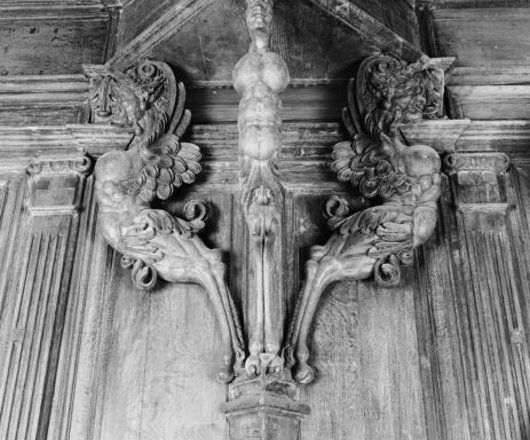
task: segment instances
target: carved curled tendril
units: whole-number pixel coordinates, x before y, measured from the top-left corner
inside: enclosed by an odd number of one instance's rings
[[[379,286],[386,287],[390,287],[397,286],[401,279],[401,272],[399,262],[397,256],[392,254],[378,260],[375,265],[374,270],[374,277],[376,282]]]
[[[158,277],[157,270],[153,266],[149,265],[142,261],[126,255],[123,255],[121,259],[121,266],[125,269],[131,270],[131,277],[135,286],[142,290],[151,290],[155,287]]]
[[[195,200],[190,200],[184,207],[183,212],[184,216],[191,226],[194,232],[198,232],[202,230],[205,226],[205,222],[208,217],[208,209],[205,203],[201,201]]]
[[[413,250],[408,248],[398,251],[397,253],[388,255],[379,259],[376,263],[374,269],[374,279],[379,286],[386,287],[393,287],[399,285],[401,278],[401,266],[408,266],[412,264],[413,260]]]
[[[351,212],[351,208],[349,202],[343,197],[336,195],[332,195],[326,202],[324,209],[324,214],[328,221],[328,227],[332,230],[336,229],[340,224]]]

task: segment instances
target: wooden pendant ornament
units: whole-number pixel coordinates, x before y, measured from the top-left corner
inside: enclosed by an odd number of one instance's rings
[[[206,208],[201,202],[191,201],[184,208],[184,218],[175,217],[162,209],[153,209],[150,204],[155,200],[167,200],[182,184],[192,184],[201,170],[199,146],[180,140],[190,121],[191,115],[185,108],[186,93],[183,83],[177,83],[169,66],[164,63],[146,60],[122,73],[105,70],[98,66],[87,66],[86,70],[91,82],[91,98],[92,122],[113,124],[133,128],[136,134],[126,151],[109,152],[100,157],[95,165],[96,193],[99,206],[98,217],[101,232],[109,244],[122,254],[122,266],[131,269],[134,284],[141,289],[152,289],[159,278],[169,282],[195,283],[202,286],[207,292],[215,310],[223,341],[223,355],[218,377],[223,382],[229,382],[234,377],[234,368],[241,368],[244,357],[241,331],[236,311],[225,281],[226,268],[219,250],[207,248],[197,234],[205,225]]]
[[[314,377],[314,372],[307,362],[309,358],[308,335],[318,302],[325,288],[333,282],[343,280],[363,280],[373,276],[380,286],[396,286],[400,281],[400,266],[412,264],[413,249],[428,240],[435,228],[437,215],[437,201],[440,195],[440,158],[435,150],[425,145],[406,146],[402,141],[399,130],[400,126],[422,120],[442,117],[444,72],[436,60],[423,57],[417,63],[408,64],[390,56],[376,55],[364,60],[359,69],[357,78],[350,81],[348,89],[348,107],[343,110],[343,120],[352,139],[336,144],[333,149],[333,168],[340,181],[347,182],[358,189],[365,200],[366,209],[352,212],[348,201],[336,195],[327,202],[328,225],[336,232],[324,246],[314,246],[306,266],[306,281],[298,300],[295,316],[290,329],[288,351],[294,356],[290,361],[294,366],[294,378],[301,383],[310,383]]]

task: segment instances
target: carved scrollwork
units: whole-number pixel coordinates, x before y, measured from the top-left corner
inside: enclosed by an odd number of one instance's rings
[[[333,149],[333,168],[340,181],[346,182],[357,188],[370,207],[353,213],[348,202],[335,196],[327,204],[328,224],[335,232],[325,246],[314,246],[306,266],[306,281],[298,300],[296,314],[290,329],[288,352],[291,356],[290,363],[295,363],[294,376],[299,382],[308,383],[314,379],[314,371],[307,363],[309,356],[307,341],[309,329],[321,294],[330,283],[341,280],[362,280],[373,276],[378,285],[389,287],[397,285],[401,278],[401,267],[412,264],[413,249],[426,241],[433,233],[437,217],[436,206],[440,193],[440,159],[436,151],[425,145],[404,146],[399,134],[399,127],[423,119],[442,117],[444,73],[434,60],[423,57],[418,62],[409,64],[389,56],[375,55],[364,60],[359,69],[357,78],[350,81],[348,89],[348,106],[343,111],[343,118],[351,140],[337,143]]]
[[[234,365],[240,369],[245,356],[242,344],[242,334],[233,302],[225,281],[226,269],[219,250],[207,248],[197,234],[204,226],[206,208],[201,202],[191,201],[184,208],[184,218],[174,217],[164,210],[151,208],[150,204],[154,199],[167,200],[182,184],[192,184],[201,170],[199,146],[180,140],[190,121],[190,112],[184,108],[186,96],[184,85],[176,82],[171,69],[164,63],[147,60],[122,72],[87,68],[92,84],[90,100],[93,122],[113,124],[134,128],[136,134],[127,151],[109,152],[98,159],[95,169],[97,198],[99,205],[99,223],[103,235],[111,246],[122,254],[122,266],[131,270],[134,283],[140,289],[153,289],[158,278],[171,282],[196,283],[205,288],[215,309],[223,340],[223,359],[218,378],[225,382],[232,380]]]

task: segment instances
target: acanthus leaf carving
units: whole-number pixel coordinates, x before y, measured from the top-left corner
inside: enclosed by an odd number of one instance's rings
[[[359,69],[357,77],[350,81],[348,89],[348,106],[343,111],[344,123],[350,135],[350,139],[334,145],[332,166],[339,180],[358,188],[368,208],[353,212],[347,200],[334,196],[327,204],[328,223],[334,233],[325,246],[313,246],[306,268],[306,280],[298,301],[294,319],[290,328],[287,351],[290,365],[294,367],[294,378],[301,383],[310,383],[314,377],[314,372],[307,362],[309,358],[308,333],[320,297],[327,286],[336,281],[345,280],[363,280],[373,276],[379,285],[388,287],[398,285],[401,277],[401,266],[411,265],[413,258],[413,249],[426,241],[433,234],[437,217],[437,201],[440,195],[440,158],[435,150],[425,145],[404,145],[399,133],[400,126],[421,120],[442,117],[444,72],[434,60],[423,57],[417,62],[410,64],[386,55],[374,55],[364,60]]]
[[[197,234],[204,226],[206,207],[199,202],[191,201],[184,209],[184,218],[174,217],[164,210],[150,207],[154,200],[167,200],[182,184],[192,184],[201,170],[199,146],[180,140],[190,121],[191,114],[185,107],[186,93],[183,83],[177,83],[169,66],[164,63],[146,60],[122,73],[88,66],[87,72],[91,80],[91,95],[90,100],[93,122],[111,124],[133,128],[136,134],[127,150],[110,152],[99,158],[95,166],[96,194],[99,206],[98,218],[101,231],[108,243],[122,255],[122,266],[131,270],[133,280],[138,289],[153,289],[158,278],[171,282],[195,283],[202,286],[207,292],[215,310],[223,341],[222,364],[218,375],[219,381],[228,382],[233,378],[234,368],[241,369],[245,354],[242,344],[242,333],[233,301],[225,281],[226,268],[219,250],[207,248]]]

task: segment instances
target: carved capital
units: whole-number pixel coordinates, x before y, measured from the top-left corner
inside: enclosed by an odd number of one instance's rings
[[[373,276],[379,285],[390,287],[400,283],[400,267],[412,263],[413,249],[428,240],[434,230],[437,216],[437,201],[440,195],[440,158],[434,149],[425,145],[405,145],[400,133],[400,127],[426,119],[442,117],[444,80],[443,62],[422,57],[418,62],[410,64],[386,55],[376,55],[363,60],[356,78],[351,80],[348,89],[348,107],[343,110],[343,118],[351,139],[336,144],[333,149],[333,170],[337,173],[338,179],[355,187],[364,198],[364,209],[354,211],[347,200],[335,196],[328,202],[327,211],[330,226],[335,232],[326,245],[312,247],[310,260],[306,264],[306,281],[298,301],[296,315],[290,329],[290,353],[294,354],[290,362],[295,364],[294,376],[299,382],[308,383],[314,379],[314,371],[307,363],[309,356],[307,341],[309,329],[321,294],[330,283],[341,280],[362,280]]]
[[[127,151],[116,151],[105,154],[95,163],[96,194],[99,205],[99,224],[102,233],[110,245],[122,254],[122,266],[131,270],[134,283],[140,289],[153,289],[159,277],[168,282],[198,283],[206,290],[215,309],[223,341],[223,355],[218,378],[225,383],[233,378],[233,367],[242,368],[244,353],[241,330],[234,305],[225,281],[226,268],[221,259],[220,251],[207,248],[197,234],[204,227],[205,207],[198,202],[192,202],[184,209],[184,218],[174,217],[164,210],[151,208],[151,203],[156,199],[163,201],[169,198],[184,184],[192,184],[201,169],[199,147],[181,140],[191,118],[190,112],[184,108],[186,96],[184,85],[176,82],[170,67],[163,63],[146,60],[122,72],[110,71],[100,67],[87,67],[91,83],[90,102],[93,122],[134,128],[135,135]]]
[[[451,185],[455,202],[461,209],[490,209],[496,207],[502,211],[506,209],[507,197],[504,188],[503,178],[510,165],[510,160],[508,156],[502,153],[485,153],[455,153],[447,155],[445,159],[445,168],[451,179]]]
[[[78,209],[81,201],[84,180],[84,176],[91,170],[92,163],[88,157],[85,156],[78,158],[59,160],[41,160],[32,162],[27,168],[27,171],[30,176],[30,191],[28,208],[32,214],[48,215],[59,212],[73,212]]]

